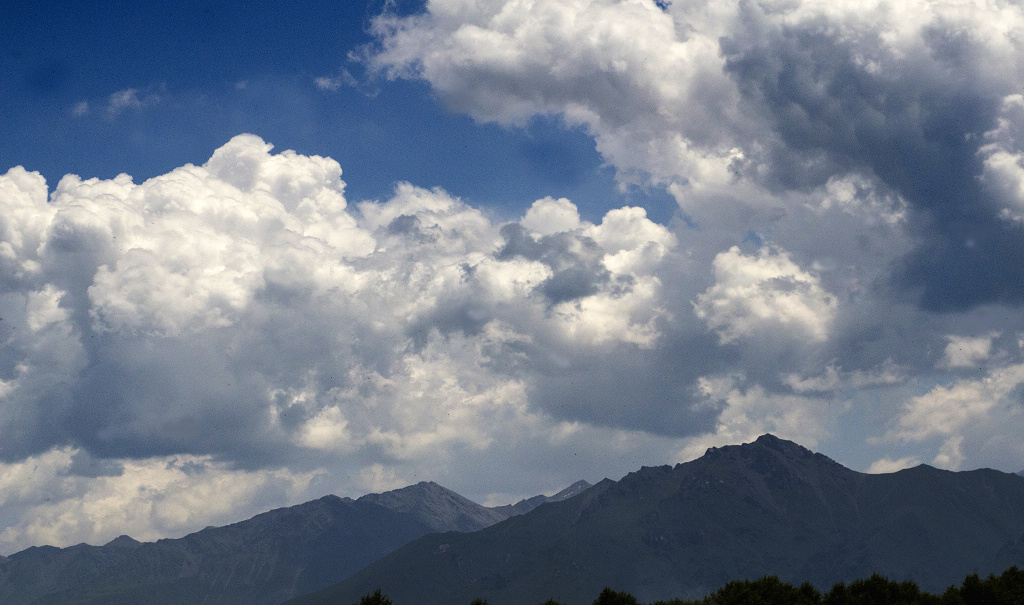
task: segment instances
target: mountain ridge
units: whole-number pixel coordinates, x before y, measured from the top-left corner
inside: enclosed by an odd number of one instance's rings
[[[334,583],[381,556],[419,536],[438,531],[474,531],[518,513],[510,509],[485,507],[433,482],[424,482],[379,494],[367,494],[357,499],[329,495],[290,507],[280,507],[225,526],[209,527],[179,538],[142,543],[123,535],[102,546],[79,545],[63,548],[37,545],[0,560],[0,602],[9,605],[72,603],[247,603],[271,605]]]
[[[539,602],[552,598],[566,605],[586,605],[605,585],[632,593],[642,602],[678,597],[698,599],[731,580],[773,575],[798,584],[806,580],[822,588],[879,572],[892,578],[913,580],[927,590],[941,590],[972,572],[989,573],[1024,564],[1024,478],[988,469],[952,473],[924,465],[888,474],[870,475],[853,471],[823,455],[766,434],[750,444],[709,449],[700,459],[672,466],[644,467],[616,481],[605,480],[579,495],[509,519],[472,534],[433,534],[413,541],[333,587],[290,601],[290,605],[357,601],[360,595],[381,587],[396,604],[447,605],[483,598],[493,605]]]

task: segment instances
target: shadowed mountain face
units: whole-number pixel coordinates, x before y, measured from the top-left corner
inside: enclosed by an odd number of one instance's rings
[[[539,495],[528,499],[521,500],[515,504],[496,507],[493,510],[500,512],[505,515],[505,518],[527,513],[542,504],[548,502],[558,502],[575,496],[592,487],[587,481],[580,480],[552,496]]]
[[[433,532],[453,531],[470,532],[478,530],[513,516],[526,513],[543,503],[561,501],[577,494],[592,486],[588,482],[581,480],[552,496],[539,495],[519,501],[515,504],[496,507],[484,507],[432,482],[422,482],[416,485],[388,492],[363,496],[358,500],[375,503],[393,511],[412,514],[431,527]]]
[[[940,591],[972,572],[986,574],[1024,563],[1024,477],[991,470],[952,473],[922,465],[893,474],[869,475],[849,470],[826,457],[767,434],[751,444],[710,449],[702,458],[686,464],[642,469],[617,482],[605,480],[576,497],[544,506],[472,534],[434,534],[411,543],[329,589],[295,600],[293,604],[357,602],[360,595],[381,587],[397,605],[456,605],[482,596],[493,605],[535,604],[551,598],[568,605],[587,604],[606,586],[631,592],[643,602],[674,597],[700,597],[731,580],[774,574],[794,584],[808,580],[822,588],[877,572],[894,579],[916,581],[925,590]]]
[[[273,604],[333,584],[398,547],[433,531],[476,531],[519,513],[508,507],[486,508],[434,483],[424,482],[398,490],[351,499],[329,496],[301,505],[274,510],[233,525],[206,529],[182,538],[141,544],[124,536],[102,547],[83,545],[68,548],[34,547],[0,560],[0,604],[15,605],[31,603],[158,604]]]
[[[98,577],[103,571],[120,562],[142,544],[126,536],[122,536],[102,546],[82,544],[62,549],[50,546],[33,547],[7,557],[0,557],[0,603],[16,605],[22,603],[28,603],[46,594],[71,588]]]

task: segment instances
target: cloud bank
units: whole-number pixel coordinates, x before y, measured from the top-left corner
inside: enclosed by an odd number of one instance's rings
[[[885,473],[923,461],[947,468],[1024,468],[1021,311],[1024,258],[1021,9],[1009,3],[701,2],[630,0],[431,0],[419,15],[380,15],[362,59],[381,77],[423,80],[449,109],[515,128],[552,115],[589,133],[621,182],[666,189],[680,204],[676,220],[658,225],[639,207],[610,208],[596,223],[583,220],[572,200],[545,196],[520,217],[502,218],[442,190],[400,182],[389,199],[350,203],[335,160],[281,151],[254,135],[235,136],[200,166],[187,165],[137,185],[128,174],[107,181],[67,175],[50,190],[42,176],[17,167],[0,176],[0,424],[0,548],[172,535],[330,492],[353,495],[431,478],[479,500],[510,493],[524,495],[701,455],[706,447],[748,440],[767,430],[818,449],[855,468]],[[202,493],[221,504],[200,516],[188,503]]]
[[[240,135],[215,152],[204,166],[186,166],[137,185],[126,174],[107,181],[67,176],[49,193],[42,176],[15,167],[1,178],[3,360],[0,456],[12,473],[37,457],[64,477],[61,490],[76,491],[75,456],[111,462],[121,478],[127,468],[172,467],[169,456],[199,464],[228,483],[241,476],[260,484],[268,468],[295,474],[280,479],[305,484],[327,464],[338,465],[349,479],[333,477],[328,488],[375,489],[413,479],[403,466],[426,472],[445,467],[458,453],[589,441],[582,433],[622,431],[609,420],[590,422],[588,407],[611,408],[622,403],[581,386],[576,403],[555,411],[530,402],[534,376],[574,371],[582,383],[590,380],[589,358],[607,360],[655,348],[670,318],[659,273],[677,246],[674,236],[635,207],[610,211],[600,225],[582,221],[568,200],[538,200],[525,223],[539,225],[539,233],[517,223],[499,224],[444,192],[399,183],[391,200],[347,206],[339,164],[326,158],[279,153],[255,135]],[[7,531],[10,542],[50,534],[32,527]],[[160,478],[160,493],[171,490],[170,479]],[[631,424],[644,424],[639,410]]]
[[[374,23],[381,43],[371,54],[372,65],[390,77],[425,79],[448,106],[481,120],[520,125],[537,115],[555,115],[592,133],[599,150],[624,180],[652,181],[668,187],[688,215],[701,226],[758,227],[798,202],[791,193],[807,193],[841,179],[854,180],[865,190],[858,206],[889,198],[907,206],[915,240],[893,280],[931,310],[963,310],[985,303],[1021,304],[1022,233],[1014,218],[1019,215],[1021,87],[1021,7],[1009,2],[753,2],[676,1],[658,4],[649,0],[489,1],[431,0],[422,15],[380,18]]]
[[[702,393],[760,393],[765,400],[797,394],[841,399],[846,407],[841,425],[817,422],[822,435],[841,433],[841,426],[892,425],[884,439],[858,428],[842,440],[924,443],[940,434],[956,434],[973,454],[937,456],[935,463],[958,468],[967,460],[1020,460],[1020,447],[1008,446],[990,408],[969,415],[994,436],[961,436],[962,422],[945,431],[899,429],[918,424],[920,401],[949,409],[978,407],[938,393],[978,392],[979,384],[1005,383],[1020,355],[1019,334],[1024,238],[1021,219],[1022,109],[1024,11],[1012,2],[707,2],[679,0],[481,1],[431,0],[419,15],[383,15],[374,22],[378,44],[365,52],[369,64],[385,77],[425,80],[445,104],[482,122],[521,125],[538,116],[554,116],[589,133],[622,182],[664,187],[675,196],[687,227],[676,234],[684,257],[671,282],[718,340],[718,347],[689,338],[685,348],[705,348],[716,360],[683,380]],[[1013,427],[1019,426],[1019,394],[1011,388],[998,393]],[[951,448],[949,439],[928,447]]]

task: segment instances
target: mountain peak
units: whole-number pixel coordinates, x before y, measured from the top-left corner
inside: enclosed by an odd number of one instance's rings
[[[770,433],[765,433],[758,437],[753,443],[769,444],[782,442],[783,440]]]
[[[367,501],[382,505],[400,512],[408,512],[423,505],[426,501],[441,499],[452,500],[465,500],[462,496],[432,481],[423,481],[404,487],[384,492],[368,494],[357,499],[361,501]]]
[[[459,531],[475,531],[504,519],[503,515],[482,506],[432,481],[423,481],[410,486],[378,494],[368,494],[358,499],[359,502],[370,503],[384,507],[396,512],[411,514],[436,531],[448,531],[452,529]]]
[[[816,484],[827,477],[832,481],[842,477],[850,480],[859,473],[846,468],[823,454],[816,453],[794,442],[779,438],[771,434],[763,434],[753,442],[708,449],[703,457],[690,463],[716,473],[729,472],[752,473],[749,477],[760,476],[769,482],[765,485],[788,486],[793,481]]]
[[[590,483],[584,480],[579,480],[552,496],[547,498],[547,501],[561,501],[572,497],[592,487]]]
[[[102,546],[105,548],[135,548],[143,544],[127,535],[120,535]]]
[[[789,455],[794,455],[801,457],[813,456],[814,452],[792,441],[779,438],[770,433],[765,433],[756,439],[751,445],[759,446],[777,451]]]
[[[748,455],[755,455],[766,450],[771,450],[791,459],[801,459],[810,457],[821,456],[794,442],[777,437],[770,433],[765,433],[752,442],[738,445],[730,445],[719,447],[710,447],[705,451],[705,456],[714,456],[723,453],[740,453]]]

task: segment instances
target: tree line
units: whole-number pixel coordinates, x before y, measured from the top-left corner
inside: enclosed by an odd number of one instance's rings
[[[909,581],[896,582],[877,574],[848,583],[839,582],[824,594],[807,582],[797,586],[781,581],[777,576],[768,576],[755,580],[732,581],[703,599],[693,600],[676,599],[654,602],[649,605],[1024,605],[1024,571],[1014,566],[997,576],[993,574],[983,579],[977,574],[968,575],[960,586],[951,586],[938,596],[921,590],[916,583]],[[592,605],[642,605],[635,597],[628,593],[605,588],[594,601]],[[356,605],[396,605],[379,589],[373,593],[364,595]],[[476,599],[469,605],[488,605],[486,600]],[[554,600],[549,600],[539,605],[562,605]]]

